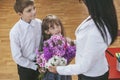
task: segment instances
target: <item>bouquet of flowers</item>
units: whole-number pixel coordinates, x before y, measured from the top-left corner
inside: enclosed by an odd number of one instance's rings
[[[39,65],[40,69],[40,72],[45,72],[48,67],[51,66],[60,66],[67,65],[75,56],[76,51],[76,47],[75,46],[71,46],[71,45],[67,43],[66,39],[61,35],[54,35],[52,36],[51,37],[51,38],[45,41],[44,42],[43,46],[43,50],[44,51],[40,52],[37,50],[36,49],[37,56],[36,60],[38,65]]]

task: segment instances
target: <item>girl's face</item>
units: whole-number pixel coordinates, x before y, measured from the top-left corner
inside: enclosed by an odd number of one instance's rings
[[[53,26],[49,27],[48,32],[47,30],[47,34],[48,34],[54,35],[61,34],[61,26],[59,25],[54,24]]]

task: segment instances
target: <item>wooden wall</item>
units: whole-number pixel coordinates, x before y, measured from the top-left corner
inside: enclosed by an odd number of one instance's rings
[[[71,39],[75,39],[75,37],[74,32],[76,28],[88,15],[87,10],[83,3],[79,3],[79,0],[35,0],[35,2],[37,10],[37,17],[41,19],[42,19],[48,14],[53,14],[58,16],[61,20],[65,28],[66,36],[73,38]],[[9,32],[13,25],[19,20],[19,16],[17,15],[13,9],[13,5],[15,1],[16,0],[0,0],[0,80],[18,80],[18,77],[17,72],[16,65],[13,61],[11,55],[9,43]],[[119,31],[120,29],[120,0],[114,0],[117,12],[118,19],[119,25]],[[120,37],[117,37],[117,38],[116,42],[112,45],[109,47],[119,47],[120,49]],[[72,77],[75,78],[72,80],[76,80],[77,77],[76,76]]]

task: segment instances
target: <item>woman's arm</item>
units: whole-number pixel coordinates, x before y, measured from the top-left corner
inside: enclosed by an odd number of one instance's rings
[[[76,55],[76,62],[77,63],[66,66],[61,66],[53,67],[52,69],[50,68],[51,73],[53,71],[54,71],[60,74],[61,75],[73,75],[82,74],[87,72],[95,65],[98,60],[102,60],[99,58],[101,58],[101,54],[102,56],[105,50],[106,50],[107,46],[104,42],[101,36],[101,35],[94,33],[94,30],[91,35],[91,33],[89,34],[85,37],[86,39],[86,41],[85,42],[80,44],[75,44],[78,45],[84,44],[85,46],[86,47],[82,49],[84,49],[82,53],[81,52],[77,52]],[[77,47],[77,51],[78,50],[82,47]],[[82,54],[82,58],[81,56],[80,54]]]

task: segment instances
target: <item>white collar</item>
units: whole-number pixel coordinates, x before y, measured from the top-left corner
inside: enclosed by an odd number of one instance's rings
[[[75,35],[77,33],[79,29],[83,29],[82,28],[81,26],[90,18],[92,17],[90,16],[88,16],[77,28],[75,32]]]
[[[34,21],[36,19],[31,20],[31,22],[29,23],[25,22],[24,20],[20,19],[19,21],[21,26],[25,26],[23,27],[28,28],[30,26],[34,27],[35,26]]]

